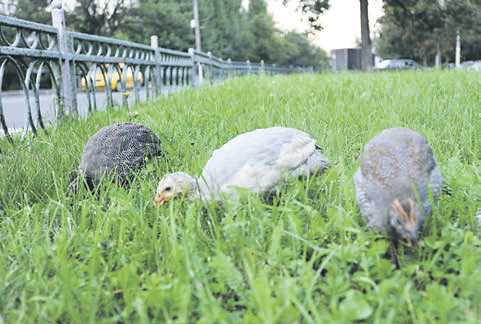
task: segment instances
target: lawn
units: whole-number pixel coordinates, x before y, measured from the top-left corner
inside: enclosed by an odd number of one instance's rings
[[[135,120],[150,127],[162,140],[165,156],[151,159],[127,189],[106,183],[97,197],[82,189],[75,198],[68,194],[68,172],[79,164],[85,142],[101,127],[119,121],[128,121],[127,110],[119,109],[96,113],[86,120],[67,120],[23,145],[12,146],[4,139],[0,139],[3,159],[0,163],[0,197],[4,211],[0,211],[0,323],[237,323],[342,323],[358,321],[372,323],[476,323],[481,321],[481,228],[473,217],[481,213],[481,74],[474,72],[409,71],[388,73],[310,74],[234,78],[214,86],[192,89],[131,107],[138,114]],[[333,166],[320,177],[302,181],[289,178],[279,195],[268,201],[245,191],[223,209],[199,201],[175,200],[155,209],[153,198],[159,180],[166,172],[183,171],[198,176],[213,150],[242,132],[276,125],[294,127],[310,133],[324,149]],[[399,270],[391,264],[388,252],[389,240],[368,231],[356,202],[352,177],[358,166],[364,145],[383,129],[398,126],[409,127],[421,133],[430,143],[445,181],[439,203],[425,225],[420,245],[416,249],[401,245],[398,250]]]

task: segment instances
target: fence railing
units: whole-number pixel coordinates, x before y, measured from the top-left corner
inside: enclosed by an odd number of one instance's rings
[[[274,65],[226,60],[216,57],[209,52],[205,53],[191,49],[187,52],[159,48],[157,36],[151,36],[151,46],[109,38],[68,31],[65,25],[64,12],[60,4],[52,8],[52,26],[40,24],[4,16],[0,16],[0,124],[6,138],[13,143],[6,121],[2,101],[4,84],[14,82],[10,79],[16,76],[25,96],[25,119],[22,137],[22,142],[30,129],[35,136],[39,128],[45,129],[40,106],[39,95],[41,84],[47,82],[52,89],[52,101],[56,120],[68,115],[74,116],[78,114],[77,100],[78,88],[85,89],[87,101],[87,113],[97,110],[96,91],[101,88],[105,91],[107,108],[114,106],[112,94],[114,90],[125,92],[128,87],[133,88],[135,102],[139,100],[141,91],[145,91],[145,98],[156,97],[167,92],[190,86],[198,86],[206,81],[213,83],[234,74],[258,73],[263,70],[266,74],[299,72],[307,70],[299,67],[278,67]],[[127,97],[122,95],[122,105],[127,104]],[[31,108],[30,97],[35,106]]]

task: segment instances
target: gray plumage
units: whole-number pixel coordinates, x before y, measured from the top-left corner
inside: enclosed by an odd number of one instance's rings
[[[116,123],[102,128],[89,139],[84,148],[81,161],[77,169],[70,173],[72,191],[77,191],[77,174],[83,173],[88,186],[91,190],[100,183],[103,178],[108,178],[112,181],[116,179],[122,184],[126,182],[133,171],[135,171],[142,167],[148,157],[157,156],[161,153],[161,142],[157,135],[144,125],[136,123]]]
[[[277,190],[281,181],[282,174],[285,170],[295,177],[319,175],[329,166],[329,160],[321,153],[321,149],[315,144],[316,141],[307,134],[297,129],[282,127],[270,127],[272,128],[259,129],[239,135],[225,144],[219,149],[215,150],[203,169],[201,177],[196,180],[187,174],[180,172],[166,175],[159,183],[155,200],[155,205],[160,205],[170,198],[180,195],[187,189],[187,197],[191,199],[199,195],[203,200],[214,200],[220,203],[222,194],[233,196],[237,194],[235,187],[241,187],[263,196],[271,194]]]
[[[2,204],[2,201],[0,197],[0,214],[1,216],[4,212]],[[3,160],[3,158],[2,151],[0,148],[0,164]]]
[[[424,222],[424,218],[432,214],[432,208],[429,193],[431,191],[434,201],[438,200],[443,182],[443,178],[437,166],[431,147],[422,135],[408,128],[391,128],[383,131],[369,141],[363,153],[360,166],[354,175],[354,181],[357,200],[361,213],[371,231],[374,227],[381,233],[385,233],[395,239],[405,239],[409,243],[416,243]]]

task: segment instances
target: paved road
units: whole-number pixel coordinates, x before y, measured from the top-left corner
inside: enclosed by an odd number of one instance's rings
[[[7,126],[11,133],[21,130],[25,123],[26,113],[25,115],[26,100],[23,91],[14,91],[12,92],[2,92],[2,103]],[[55,121],[53,99],[51,90],[41,90],[39,95],[40,103],[40,108],[44,124],[47,125]],[[79,114],[82,116],[86,116],[87,108],[87,97],[85,91],[79,91],[77,95]],[[97,110],[105,109],[106,96],[104,90],[98,90],[96,93]],[[35,120],[36,116],[35,109],[35,103],[33,93],[30,93],[30,106]],[[113,92],[113,101],[121,104],[122,100],[122,93],[118,92]],[[144,87],[140,91],[140,100],[145,101],[146,96]],[[134,94],[132,89],[129,99],[129,104],[132,105],[134,100]],[[0,136],[4,135],[0,126]]]

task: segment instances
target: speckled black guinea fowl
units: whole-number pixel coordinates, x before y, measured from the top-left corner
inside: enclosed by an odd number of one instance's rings
[[[77,191],[77,179],[79,174],[83,173],[87,185],[92,191],[105,177],[112,181],[117,180],[120,184],[124,184],[129,178],[133,171],[140,169],[145,162],[147,157],[158,156],[161,154],[161,142],[158,136],[147,127],[141,124],[135,123],[116,123],[102,128],[89,139],[84,148],[82,159],[77,169],[70,173],[71,188],[73,192]]]

